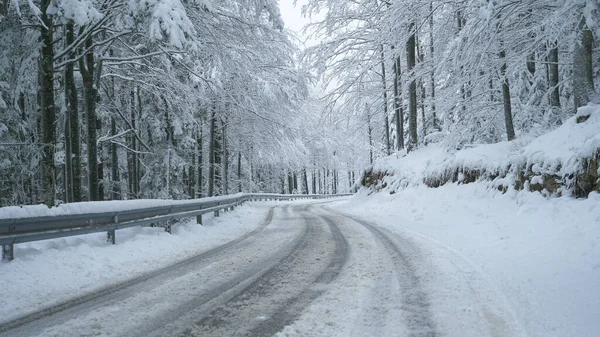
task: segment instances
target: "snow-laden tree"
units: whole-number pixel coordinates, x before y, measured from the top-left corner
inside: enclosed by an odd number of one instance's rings
[[[0,76],[2,103],[0,109],[3,116],[0,152],[8,154],[1,167],[3,204],[40,202],[44,193],[46,204],[53,205],[55,197],[65,202],[69,201],[147,197],[184,198],[232,192],[230,177],[238,171],[237,182],[247,188],[263,179],[240,173],[257,169],[275,171],[300,158],[294,154],[304,148],[286,119],[291,118],[306,94],[304,77],[297,71],[293,61],[294,48],[286,36],[276,2],[271,0],[207,1],[123,0],[49,1],[14,1],[3,3],[0,24],[4,33],[0,61],[3,66]],[[230,164],[232,158],[237,158],[237,167]]]
[[[357,83],[360,76],[373,71],[386,78],[384,82],[394,99],[381,106],[381,112],[387,117],[394,111],[389,128],[392,135],[397,135],[396,149],[403,148],[406,138],[411,146],[443,137],[450,148],[457,148],[466,143],[496,142],[517,137],[521,134],[546,130],[558,124],[572,113],[576,107],[598,99],[594,84],[598,79],[597,51],[592,47],[598,39],[598,0],[575,1],[567,0],[549,1],[467,0],[445,1],[423,0],[400,0],[390,1],[368,0],[355,2],[311,0],[305,9],[308,15],[325,10],[325,19],[316,22],[307,28],[322,38],[323,42],[308,50],[309,60],[339,88],[348,88]],[[370,106],[380,99],[381,92],[373,92]],[[340,90],[350,96],[358,94],[347,90]],[[340,98],[331,94],[332,101]],[[377,63],[385,66],[377,70]]]

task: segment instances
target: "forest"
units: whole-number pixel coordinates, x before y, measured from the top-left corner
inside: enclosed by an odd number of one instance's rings
[[[299,8],[311,21],[303,31],[304,40],[286,28],[276,0],[0,0],[0,206],[44,203],[49,206],[67,202],[148,198],[185,199],[242,192],[333,193],[350,191],[360,172],[377,158],[439,141],[451,151],[475,144],[515,141],[525,135],[538,135],[555,128],[589,102],[600,103],[597,89],[600,76],[600,0],[352,0],[308,0]]]

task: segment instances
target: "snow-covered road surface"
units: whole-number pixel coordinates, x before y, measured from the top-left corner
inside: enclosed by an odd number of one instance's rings
[[[375,223],[327,209],[325,204],[306,202],[273,207],[264,223],[255,230],[226,244],[173,265],[8,323],[0,324],[0,336],[273,336],[492,336],[521,336],[521,330],[502,300],[465,262],[447,250],[383,229]]]

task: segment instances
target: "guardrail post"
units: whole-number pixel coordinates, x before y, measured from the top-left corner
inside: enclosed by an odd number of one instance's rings
[[[166,222],[165,231],[170,234],[172,234],[172,225],[170,220],[167,220]]]
[[[214,212],[214,216],[217,217],[221,216],[219,214],[219,210],[215,210]]]
[[[197,224],[202,225],[202,214],[200,214],[196,216],[196,220]]]
[[[9,244],[7,245],[3,245],[2,248],[2,261],[10,262],[11,261],[14,259],[14,248],[13,244]]]
[[[107,232],[107,242],[111,242],[114,246],[116,239],[116,235],[115,230],[112,230]]]

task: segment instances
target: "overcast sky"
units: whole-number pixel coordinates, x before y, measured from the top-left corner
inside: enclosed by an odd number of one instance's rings
[[[301,12],[301,8],[304,3],[306,3],[306,0],[298,0],[295,6],[294,4],[294,0],[279,0],[279,4],[281,13],[287,29],[289,29],[299,33],[301,29],[305,24],[309,22],[308,20],[302,17]]]

